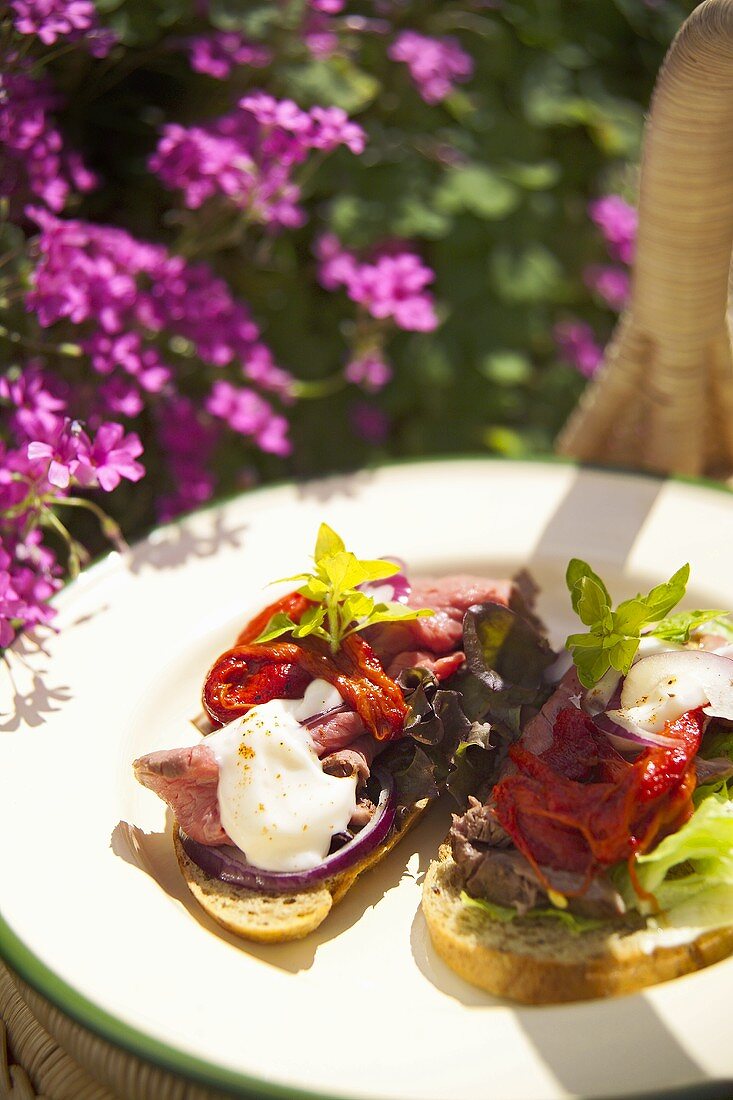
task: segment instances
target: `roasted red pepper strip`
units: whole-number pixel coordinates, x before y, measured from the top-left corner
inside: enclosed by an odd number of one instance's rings
[[[587,881],[605,867],[649,849],[667,833],[679,827],[692,813],[691,797],[695,786],[694,756],[698,748],[706,719],[701,709],[689,711],[664,728],[671,744],[644,750],[633,763],[624,760],[597,730],[590,717],[575,708],[566,708],[557,715],[551,747],[537,757],[518,744],[509,753],[519,772],[505,778],[493,789],[497,818],[547,887],[539,865],[585,873]]]
[[[273,660],[264,647],[250,646],[249,651],[256,651],[256,655],[246,658],[239,646],[223,654],[216,662],[207,675],[203,691],[203,705],[214,722],[222,725],[245,713],[254,706],[265,703],[275,698],[291,699],[301,697],[313,677],[307,671],[292,660]]]
[[[313,678],[321,678],[337,687],[343,699],[359,713],[365,725],[378,740],[389,740],[401,736],[407,711],[401,690],[385,672],[379,660],[364,639],[356,633],[347,637],[336,654],[332,654],[324,641],[310,636],[302,639],[285,641],[278,639],[270,643],[252,644],[252,640],[260,634],[273,614],[283,610],[297,622],[310,601],[294,592],[267,608],[244,628],[235,647],[220,656],[207,675],[203,693],[203,703],[208,714],[217,724],[224,724],[245,713],[254,705],[276,698],[297,698]]]

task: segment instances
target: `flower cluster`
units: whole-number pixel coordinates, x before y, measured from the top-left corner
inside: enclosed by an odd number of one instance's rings
[[[590,265],[582,274],[585,284],[603,304],[616,313],[627,304],[630,291],[630,274],[627,266],[633,261],[638,220],[637,211],[620,196],[611,194],[590,202],[588,210],[591,219],[600,229],[613,264]],[[602,361],[603,351],[589,325],[577,319],[571,319],[556,326],[555,337],[560,355],[586,377],[592,377]]]
[[[401,245],[393,245],[379,251],[367,261],[361,261],[352,253],[344,249],[335,234],[325,234],[317,241],[316,250],[319,261],[319,279],[324,289],[333,290],[344,287],[350,299],[363,307],[370,316],[379,320],[391,320],[399,328],[409,331],[430,332],[438,326],[433,297],[424,288],[435,279],[434,272],[423,263],[417,254]]]
[[[144,450],[138,436],[114,422],[102,422],[93,432],[68,417],[66,403],[52,377],[33,363],[26,370],[0,379],[0,399],[12,408],[9,426],[13,445],[0,445],[0,649],[8,645],[19,629],[48,622],[54,614],[47,601],[60,586],[62,570],[54,552],[43,543],[43,527],[52,527],[68,544],[70,559],[76,566],[86,557],[82,548],[72,539],[54,512],[61,505],[90,508],[101,519],[104,533],[117,537],[117,527],[91,501],[70,497],[71,488],[114,490],[123,478],[136,483],[144,474],[144,468],[137,460]]]
[[[46,462],[46,476],[50,485],[60,489],[68,489],[73,479],[78,485],[85,488],[98,487],[108,492],[116,488],[123,478],[136,482],[144,475],[144,468],[135,460],[144,450],[136,433],[125,434],[121,424],[110,422],[101,424],[93,440],[79,423],[61,419],[52,432],[44,432],[44,439],[31,441],[26,449],[30,462]]]
[[[113,32],[103,29],[99,24],[97,12],[93,0],[10,0],[13,22],[16,32],[23,35],[36,35],[44,46],[50,46],[60,39],[70,42],[83,42],[94,57],[105,57],[117,40]]]
[[[0,72],[0,196],[17,199],[20,207],[29,194],[56,211],[62,210],[72,189],[82,192],[91,190],[96,185],[96,178],[84,165],[80,157],[66,149],[61,134],[51,119],[51,112],[60,106],[60,97],[54,93],[48,79],[30,76],[30,61],[23,62],[11,54]]]
[[[32,214],[40,227],[39,256],[26,302],[44,328],[64,322],[73,325],[76,341],[88,356],[93,371],[102,377],[90,415],[98,419],[111,413],[137,416],[149,395],[159,395],[182,428],[161,432],[160,438],[169,444],[169,465],[174,481],[182,471],[182,453],[190,473],[191,453],[179,444],[184,433],[191,442],[202,435],[192,430],[192,411],[177,398],[176,371],[181,351],[214,368],[235,369],[241,385],[215,380],[206,404],[211,415],[224,419],[235,432],[252,440],[263,452],[288,454],[287,421],[258,390],[289,400],[292,377],[276,365],[245,305],[233,298],[226,284],[204,264],[191,264],[160,246],[138,241],[121,229],[66,220],[36,209]],[[256,418],[239,415],[222,403],[222,384],[238,392],[240,405],[249,401],[257,410]],[[213,480],[198,471],[193,502],[197,503],[213,492]]]
[[[253,220],[274,226],[296,227],[304,223],[305,213],[299,204],[301,192],[293,177],[294,169],[305,161],[311,152],[329,153],[343,145],[356,155],[364,151],[365,132],[339,108],[315,106],[308,111],[301,110],[292,100],[278,100],[263,92],[254,92],[240,100],[237,109],[205,126],[184,127],[174,124],[166,126],[156,151],[151,158],[150,167],[169,188],[181,190],[187,208],[196,209],[213,197],[221,197],[236,208],[246,211]]]
[[[235,31],[219,31],[208,35],[194,37],[186,41],[192,69],[220,80],[226,80],[235,68],[245,66],[260,68],[268,65],[272,58],[268,49]]]
[[[55,611],[48,605],[48,600],[61,586],[61,568],[53,551],[43,544],[41,530],[36,528],[26,535],[22,534],[19,525],[9,531],[4,524],[0,534],[0,650],[10,644],[19,630],[49,622]]]
[[[181,395],[172,395],[163,399],[156,408],[156,433],[158,445],[165,456],[170,473],[173,491],[160,497],[157,502],[158,517],[162,520],[169,520],[208,501],[214,492],[215,480],[211,468],[211,460],[220,432],[217,425],[206,418],[191,400]]]
[[[407,29],[399,34],[388,50],[388,55],[392,60],[406,64],[423,100],[432,105],[442,102],[452,91],[455,83],[468,81],[473,74],[473,61],[470,55],[462,49],[457,40],[451,37],[433,38]]]

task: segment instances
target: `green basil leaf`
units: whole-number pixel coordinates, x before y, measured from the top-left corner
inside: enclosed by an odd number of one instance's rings
[[[332,556],[345,551],[345,546],[343,541],[339,535],[326,523],[322,522],[320,526],[316,542],[314,557],[315,562],[317,563],[326,556]]]
[[[296,625],[292,619],[286,614],[282,612],[278,612],[272,616],[264,629],[258,637],[254,640],[253,644],[258,644],[270,641],[286,633],[290,633],[295,629]]]
[[[690,634],[709,623],[717,628],[724,625],[719,621],[728,617],[724,610],[699,609],[679,613],[659,621],[649,633],[664,640],[680,644],[684,644],[689,640]]]
[[[569,563],[566,572],[566,582],[570,591],[573,609],[578,613],[577,602],[581,594],[580,583],[586,579],[592,580],[602,591],[605,597],[605,605],[609,610],[611,606],[611,599],[603,581],[592,569],[589,564],[580,559],[572,558]]]

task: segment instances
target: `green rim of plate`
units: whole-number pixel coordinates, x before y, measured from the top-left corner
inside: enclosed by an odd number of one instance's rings
[[[205,1086],[256,1100],[263,1097],[298,1098],[305,1100],[344,1100],[344,1096],[281,1085],[232,1070],[186,1053],[139,1030],[101,1008],[63,980],[30,951],[10,927],[0,913],[0,957],[30,987],[73,1020],[100,1038],[160,1068]],[[558,456],[543,456],[525,459],[508,459],[476,454],[467,454],[393,460],[369,466],[368,470],[382,470],[412,465],[418,466],[451,462],[474,462],[492,466],[520,466],[553,465],[576,468],[609,475],[679,483],[732,495],[728,486],[701,478],[681,476],[665,477],[646,472],[581,463]],[[161,528],[178,526],[192,516],[214,510],[241,496],[250,497],[298,483],[289,479],[225,497],[183,516]],[[714,1095],[706,1090],[706,1083],[701,1082],[674,1094],[684,1096]],[[105,554],[83,572],[82,578],[103,565],[107,558]],[[316,481],[347,476],[355,470],[310,480]],[[68,581],[64,587],[70,588],[77,581]],[[651,1098],[657,1093],[643,1094]],[[716,1089],[718,1083],[709,1082]]]

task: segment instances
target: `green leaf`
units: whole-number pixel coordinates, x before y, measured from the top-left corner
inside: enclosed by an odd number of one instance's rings
[[[282,612],[278,612],[273,615],[264,629],[258,637],[254,640],[253,644],[258,644],[270,641],[294,630],[296,626],[295,622],[286,614]]]
[[[504,923],[518,919],[525,920],[550,919],[558,920],[573,933],[580,934],[602,926],[604,922],[598,919],[576,915],[566,909],[544,907],[540,909],[532,909],[520,916],[516,909],[499,905],[482,898],[475,898],[463,891],[461,895],[461,901],[470,908],[474,908],[483,912],[493,920]]]
[[[375,560],[362,560],[358,561],[358,565],[360,572],[360,578],[357,583],[371,582],[391,577],[399,572],[399,566],[392,562],[382,559]]]
[[[570,591],[573,609],[577,612],[577,602],[580,596],[579,583],[586,578],[592,579],[604,592],[606,606],[611,607],[611,598],[603,581],[592,569],[588,563],[579,558],[572,558],[567,566],[566,575],[566,583]]]
[[[593,577],[587,575],[577,582],[573,590],[573,604],[576,612],[583,623],[587,625],[592,625],[605,622],[610,609],[607,593],[604,586]]]
[[[324,103],[341,108],[350,115],[363,110],[375,99],[381,88],[380,82],[373,76],[357,66],[346,56],[336,55],[327,60],[312,60],[300,65],[283,66],[280,75],[290,95],[303,107]]]
[[[342,538],[325,522],[320,525],[315,548],[314,556],[316,563],[322,558],[328,555],[332,555],[346,551]]]
[[[716,630],[721,624],[719,620],[728,617],[727,611],[710,609],[702,610],[685,611],[659,621],[649,633],[664,640],[684,645],[689,639],[690,635],[706,624],[711,624]]]
[[[377,604],[374,610],[370,615],[368,625],[381,622],[385,622],[408,621],[423,617],[429,617],[435,613],[430,609],[409,609],[398,603],[390,604]]]
[[[438,210],[450,213],[465,211],[483,219],[493,220],[504,218],[517,207],[520,197],[516,187],[485,165],[474,164],[450,169],[435,194],[435,204]]]
[[[651,590],[646,600],[648,614],[647,622],[655,622],[667,615],[676,605],[685,594],[686,588],[690,573],[690,566],[688,562],[674,573],[668,582],[657,586]]]
[[[583,623],[590,628],[586,634],[571,634],[565,644],[571,652],[582,684],[589,689],[612,667],[624,675],[629,671],[638,648],[642,629],[663,618],[683,596],[689,576],[689,565],[685,565],[675,572],[668,582],[655,586],[646,596],[640,594],[621,603],[616,611],[611,611],[610,596],[603,582],[588,564],[579,559],[572,559],[567,568],[566,577],[573,607]]]
[[[525,305],[542,302],[561,302],[568,298],[568,287],[563,270],[555,254],[540,243],[524,245],[506,245],[497,247],[490,255],[489,264],[493,286],[501,299],[508,303]]]
[[[326,598],[330,590],[328,583],[317,577],[311,576],[307,578],[307,583],[299,589],[299,593],[307,598],[318,602]]]
[[[562,172],[560,165],[555,161],[551,160],[532,164],[511,164],[504,168],[503,175],[520,186],[527,190],[543,190],[553,187],[559,182]]]
[[[297,591],[315,604],[304,611],[298,624],[282,612],[276,613],[255,642],[267,642],[288,632],[297,638],[316,636],[328,642],[332,652],[336,652],[344,638],[375,623],[410,620],[434,614],[431,609],[411,609],[399,603],[375,603],[374,597],[358,589],[365,583],[387,579],[400,571],[399,565],[386,559],[359,559],[345,548],[343,540],[329,525],[321,523],[317,536],[314,555],[315,574],[298,574],[288,580],[306,581]]]
[[[375,603],[374,599],[361,592],[355,591],[345,597],[342,604],[344,621],[348,623],[368,617],[373,621],[371,618],[375,608]]]
[[[321,606],[314,606],[306,609],[301,617],[299,624],[293,629],[293,635],[298,638],[307,636],[311,634],[319,634],[319,636],[326,636],[324,631],[320,629],[322,626],[326,613],[325,607]]]
[[[611,669],[611,658],[608,651],[596,646],[588,649],[575,649],[573,657],[581,684],[588,689],[592,687]],[[568,640],[568,648],[571,648],[570,638]]]
[[[481,361],[479,368],[482,374],[491,381],[501,386],[511,387],[524,384],[529,381],[532,375],[532,365],[528,357],[520,353],[511,351],[498,351],[487,356]]]

